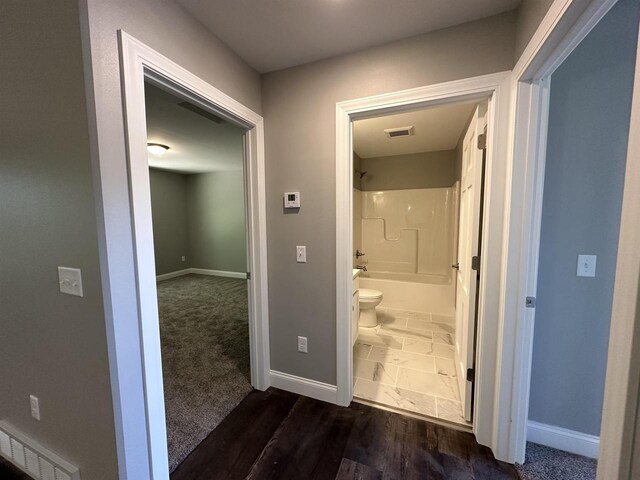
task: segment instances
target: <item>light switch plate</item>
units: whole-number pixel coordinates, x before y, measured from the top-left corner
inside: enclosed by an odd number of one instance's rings
[[[577,271],[576,275],[580,277],[595,277],[596,271],[596,265],[597,255],[589,255],[579,254],[578,257],[577,267]]]
[[[80,269],[65,267],[58,267],[59,287],[61,293],[83,297],[83,293],[81,271]]]
[[[40,414],[39,401],[38,397],[33,396],[35,395],[30,395],[30,407],[31,415],[34,419],[39,420],[41,420]]]
[[[306,246],[296,246],[296,259],[297,263],[306,263]]]

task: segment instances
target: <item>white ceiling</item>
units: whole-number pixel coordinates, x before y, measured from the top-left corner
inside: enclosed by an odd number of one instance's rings
[[[475,20],[515,9],[522,0],[231,0],[178,0],[189,12],[260,73],[272,71],[355,51],[420,34]]]
[[[206,172],[240,170],[243,166],[243,140],[244,130],[227,122],[218,123],[177,105],[184,100],[146,83],[145,92],[148,142],[167,145],[171,148],[161,156],[148,155],[149,163],[151,167],[185,173],[202,173]]]
[[[353,142],[355,152],[362,158],[368,158],[436,151],[451,150],[455,148],[464,128],[472,113],[477,102],[440,106],[422,110],[361,120],[354,122],[353,131]],[[388,138],[385,133],[384,129],[403,127],[414,126],[414,132],[413,136]]]

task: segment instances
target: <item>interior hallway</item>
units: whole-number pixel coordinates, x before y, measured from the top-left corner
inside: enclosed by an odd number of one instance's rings
[[[496,461],[489,449],[478,444],[473,435],[417,419],[355,403],[345,408],[271,388],[265,392],[253,391],[185,461],[171,476],[171,480],[264,479],[324,479],[328,480],[367,479],[517,479],[518,475],[512,466]]]

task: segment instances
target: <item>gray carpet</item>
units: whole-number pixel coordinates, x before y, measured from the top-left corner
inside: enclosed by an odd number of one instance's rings
[[[189,275],[158,282],[158,295],[169,458],[172,472],[186,457],[252,389],[250,382],[250,368],[247,291],[245,280],[199,275]]]
[[[527,442],[525,465],[515,465],[522,480],[588,480],[596,478],[597,461],[589,458],[565,452],[533,443]]]

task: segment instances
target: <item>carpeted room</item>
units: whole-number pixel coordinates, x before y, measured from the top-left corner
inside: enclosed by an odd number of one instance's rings
[[[149,150],[149,171],[162,359],[169,462],[172,472],[251,390],[247,288],[245,199],[243,165],[243,130],[150,84],[145,84],[148,142],[157,146]]]

